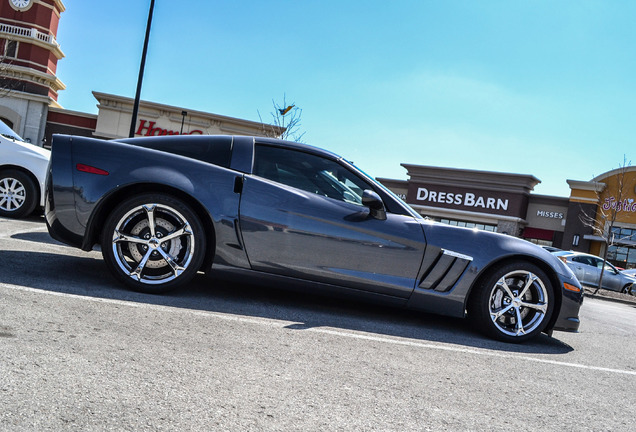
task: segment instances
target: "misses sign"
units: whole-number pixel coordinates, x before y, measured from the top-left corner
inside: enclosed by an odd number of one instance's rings
[[[440,185],[429,185],[413,183],[408,187],[407,203],[411,204],[476,212],[519,217],[524,219],[528,201],[528,197],[520,194],[469,189]]]

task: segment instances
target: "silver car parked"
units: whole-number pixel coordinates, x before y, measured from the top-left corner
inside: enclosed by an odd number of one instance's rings
[[[553,253],[566,263],[573,271],[581,284],[594,287],[598,287],[601,273],[603,266],[603,259],[594,255],[584,253],[569,251],[559,251]],[[611,264],[606,261],[603,276],[602,288],[613,291],[622,292],[630,292],[633,284],[636,283],[636,278],[622,273]]]

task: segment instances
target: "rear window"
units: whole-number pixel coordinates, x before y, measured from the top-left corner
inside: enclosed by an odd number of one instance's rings
[[[171,136],[169,137],[146,138],[124,139],[118,141],[179,155],[227,168],[230,166],[232,147],[232,136],[218,136],[213,137],[207,136],[187,137]]]

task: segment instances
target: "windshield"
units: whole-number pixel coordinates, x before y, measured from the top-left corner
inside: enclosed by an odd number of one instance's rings
[[[0,135],[1,135],[9,139],[13,139],[14,140],[23,142],[24,141],[21,137],[2,121],[0,121]]]
[[[382,191],[389,195],[393,198],[398,202],[403,204],[403,208],[405,208],[411,216],[418,219],[422,219],[422,216],[411,208],[409,204],[408,204],[389,189],[381,183],[359,168],[350,161],[340,157],[340,161],[347,165],[355,171],[356,171],[364,177],[365,177],[378,187],[382,189]]]

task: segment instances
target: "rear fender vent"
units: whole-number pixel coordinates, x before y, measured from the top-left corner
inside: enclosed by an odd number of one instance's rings
[[[454,286],[473,259],[473,257],[462,254],[452,251],[443,249],[439,249],[438,253],[432,253],[431,256],[426,256],[424,262],[424,273],[419,287],[423,289],[430,289],[442,292],[447,292]]]

